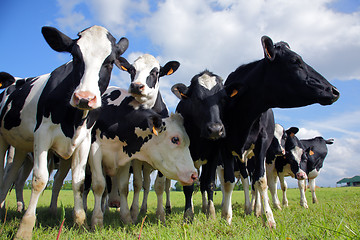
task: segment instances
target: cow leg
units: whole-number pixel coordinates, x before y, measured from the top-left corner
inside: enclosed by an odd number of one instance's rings
[[[267,181],[270,192],[272,196],[273,207],[276,209],[281,209],[280,202],[280,201],[277,194],[277,184],[278,178],[277,173],[274,168],[275,166],[275,164],[266,164],[266,171]]]
[[[200,181],[200,190],[202,198],[202,207],[201,209],[202,213],[206,214],[208,210],[209,206],[209,204],[206,190],[206,186],[205,181]],[[203,170],[201,174],[205,174]]]
[[[12,164],[6,169],[0,194],[0,207],[3,209],[5,206],[5,199],[8,193],[8,192],[15,181],[18,177],[20,168],[21,168],[25,158],[26,158],[26,152],[23,152],[19,150],[15,152],[14,158]]]
[[[171,183],[171,179],[166,178],[165,185],[166,201],[165,208],[166,214],[171,214],[172,206],[171,208],[170,193]]]
[[[33,159],[29,159],[29,155],[27,153],[27,156],[20,170],[19,176],[15,183],[15,187],[17,202],[17,211],[19,212],[23,212],[25,208],[25,206],[23,198],[23,191],[26,180],[30,174],[33,168]]]
[[[250,189],[248,172],[245,162],[237,161],[236,161],[239,167],[240,173],[240,177],[243,187],[244,194],[245,210],[245,214],[251,214],[252,210],[252,208],[250,200]]]
[[[123,166],[122,166],[118,169],[117,176],[118,181],[120,196],[120,217],[122,221],[126,224],[134,223],[133,222],[128,205],[127,196],[128,198],[129,189],[128,182],[129,184],[130,170],[130,162]]]
[[[305,180],[298,180],[298,185],[300,192],[300,205],[304,207],[304,208],[308,208],[307,202],[305,194],[306,188],[306,184]]]
[[[143,193],[143,199],[142,204],[140,209],[140,213],[144,215],[147,211],[147,204],[150,187],[151,182],[150,175],[153,170],[153,169],[149,164],[145,163],[144,162],[143,175],[143,188],[144,192]]]
[[[91,138],[90,133],[83,141],[75,151],[72,158],[72,163],[71,167],[72,171],[72,185],[74,197],[74,223],[79,226],[83,226],[86,222],[86,215],[83,204],[83,196],[85,176],[85,172],[86,166],[88,159],[91,142]]]
[[[107,186],[110,187],[109,194],[108,193],[109,198],[108,199],[108,203],[109,207],[120,209],[120,200],[119,189],[119,185],[118,185],[120,180],[118,179],[118,175],[114,175],[116,176],[111,177],[111,186]]]
[[[8,152],[8,150],[9,146],[1,136],[0,137],[0,188],[3,182],[4,174],[4,170],[5,158],[7,152],[9,157],[9,154],[10,148]],[[9,147],[13,149],[10,151],[13,151],[12,156],[14,155],[14,149],[13,147]]]
[[[311,179],[309,179],[309,185],[311,193],[312,193],[312,197],[313,203],[317,203],[318,201],[316,197],[315,190],[316,186],[315,182],[315,178]]]
[[[94,207],[91,222],[92,229],[98,226],[103,226],[103,212],[101,206],[101,201],[102,195],[105,189],[106,183],[102,168],[102,154],[100,146],[98,146],[97,142],[91,143],[91,145],[88,163],[89,163],[91,172],[92,186],[94,197]]]
[[[254,212],[254,214],[256,217],[260,217],[261,215],[262,208],[260,198],[261,198],[260,193],[260,192],[255,190],[253,185],[252,188],[251,208]]]
[[[183,190],[185,197],[185,203],[184,218],[184,222],[192,222],[194,217],[194,211],[193,207],[192,196],[194,189],[194,184],[190,185],[192,186],[183,186]]]
[[[284,207],[288,207],[287,190],[287,182],[285,180],[284,174],[280,173],[279,172],[280,185],[283,193],[283,197],[282,204]]]
[[[163,175],[160,176],[160,173],[158,173],[155,182],[154,186],[156,195],[157,195],[157,206],[156,215],[158,219],[164,223],[165,223],[165,211],[163,205],[163,194],[165,189],[165,183],[166,177]]]
[[[16,234],[15,239],[31,239],[32,235],[32,231],[35,224],[36,218],[36,209],[38,201],[40,195],[43,191],[48,181],[49,175],[47,163],[48,161],[48,150],[50,147],[51,140],[47,134],[39,135],[38,132],[35,132],[34,140],[34,165],[33,170],[32,189],[28,208],[25,213],[22,219],[17,233]],[[46,133],[49,131],[39,131]]]
[[[132,161],[133,177],[133,186],[134,192],[133,201],[130,209],[131,215],[133,222],[136,222],[139,212],[139,195],[143,184],[142,177],[142,162],[138,160],[134,160]]]
[[[204,188],[205,189],[207,193],[208,201],[208,205],[206,213],[207,217],[214,219],[216,218],[215,208],[213,200],[213,194],[215,187],[215,183],[216,165],[214,165],[218,163],[212,160],[209,160],[208,163],[202,166],[203,168],[200,178],[200,189],[202,192]]]
[[[59,193],[63,184],[63,182],[65,178],[70,170],[71,166],[71,162],[70,160],[66,160],[60,159],[58,169],[55,175],[54,174],[54,179],[52,191],[51,201],[50,205],[49,210],[51,214],[56,215],[57,213],[57,204]]]
[[[224,170],[222,167],[218,166],[217,171],[220,182],[223,195],[222,202],[222,218],[223,218],[229,223],[227,224],[231,224],[232,218],[232,205],[231,207],[232,200],[231,202],[232,192],[235,185],[235,182],[232,183],[228,181],[229,182],[225,182],[224,179]]]

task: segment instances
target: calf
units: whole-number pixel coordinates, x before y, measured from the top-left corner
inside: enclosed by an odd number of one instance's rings
[[[92,184],[95,200],[95,204],[92,219],[92,226],[102,225],[103,221],[103,213],[101,207],[101,198],[105,188],[105,178],[103,174],[103,169],[106,174],[110,176],[117,175],[120,179],[119,183],[121,203],[120,212],[121,219],[126,222],[131,222],[131,218],[127,203],[127,198],[130,160],[137,159],[146,162],[163,173],[166,177],[180,181],[183,185],[192,184],[197,177],[197,173],[190,155],[189,146],[190,142],[183,126],[183,118],[178,114],[173,114],[169,117],[162,120],[160,116],[152,110],[144,108],[134,97],[128,95],[125,91],[118,88],[112,87],[107,90],[103,97],[103,105],[99,119],[96,123],[92,133],[92,142],[90,150],[89,164],[91,168],[92,176]]]
[[[84,224],[86,216],[82,204],[82,188],[85,176],[84,172],[89,150],[91,137],[91,130],[97,118],[94,109],[101,107],[101,95],[106,89],[109,82],[113,64],[128,47],[128,40],[124,37],[117,43],[112,35],[103,27],[94,26],[84,30],[78,34],[79,38],[74,40],[52,27],[42,27],[42,33],[46,41],[55,51],[71,53],[73,60],[59,67],[49,74],[33,78],[19,79],[10,84],[1,95],[0,118],[0,153],[1,165],[4,165],[4,156],[9,144],[16,148],[13,164],[2,185],[0,196],[0,201],[3,205],[6,194],[26,156],[28,152],[34,152],[34,161],[32,191],[29,206],[21,221],[16,238],[31,238],[32,232],[35,222],[35,212],[38,199],[48,180],[47,158],[49,149],[64,159],[72,159],[72,183],[74,194],[74,222],[79,225]]]
[[[253,142],[249,141],[249,133],[254,132],[253,128],[259,127],[256,123],[264,112],[273,107],[287,108],[304,106],[315,103],[319,103],[323,105],[329,105],[335,102],[339,97],[339,91],[311,67],[303,61],[301,57],[290,49],[289,45],[284,42],[280,42],[274,45],[272,41],[269,37],[264,36],[260,39],[263,46],[265,58],[255,62],[241,66],[229,75],[225,82],[225,86],[236,83],[242,85],[242,87],[237,95],[229,100],[224,115],[224,124],[226,127],[227,136],[224,142],[223,156],[225,176],[225,182],[229,182],[234,183],[233,156],[241,157],[248,147],[255,143],[254,154],[255,156],[253,165],[254,169],[252,175],[252,183],[255,190],[260,193],[262,204],[268,225],[273,228],[276,224],[271,209],[268,202],[267,187],[267,181],[265,175],[265,158],[269,143],[260,141]],[[273,138],[268,136],[270,140]]]
[[[203,163],[200,181],[201,193],[207,192],[208,196],[208,202],[206,211],[209,216],[215,218],[215,212],[213,200],[213,192],[215,185],[215,174],[220,155],[220,148],[219,141],[226,135],[224,126],[222,122],[222,111],[226,98],[230,96],[235,88],[235,86],[229,86],[225,88],[220,77],[206,70],[192,77],[190,86],[188,87],[183,84],[177,84],[172,87],[172,91],[180,100],[176,109],[184,118],[184,125],[190,139],[190,150],[193,160],[197,162],[198,167]],[[184,187],[185,200],[186,199],[184,216],[185,220],[192,220],[193,215],[192,196],[194,186]]]

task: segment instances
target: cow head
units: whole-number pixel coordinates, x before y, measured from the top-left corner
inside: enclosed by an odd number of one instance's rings
[[[11,85],[15,82],[15,78],[13,76],[8,73],[4,72],[0,72],[0,89],[2,89],[6,88]]]
[[[146,146],[148,149],[149,158],[148,159],[150,164],[157,169],[168,178],[179,181],[183,185],[191,185],[197,178],[197,172],[190,154],[189,145],[190,145],[190,141],[183,125],[183,119],[180,114],[171,114],[170,117],[163,119],[165,125],[158,131],[152,131],[156,136],[153,137],[153,143]]]
[[[265,35],[261,39],[265,57],[264,61],[266,65],[264,75],[266,76],[264,89],[272,95],[276,97],[269,100],[271,106],[281,107],[285,108],[290,107],[297,107],[309,105],[315,103],[319,103],[322,105],[329,105],[333,103],[339,98],[340,94],[338,90],[332,85],[321,75],[310,66],[304,62],[300,55],[290,50],[288,43],[280,42],[274,45],[271,39]]]
[[[131,75],[131,83],[129,89],[129,93],[140,103],[149,108],[153,107],[157,98],[159,90],[159,78],[166,75],[170,75],[176,71],[179,67],[180,63],[176,61],[171,61],[167,63],[162,67],[154,56],[148,54],[144,54],[135,60],[132,66],[125,58],[120,58],[120,61],[118,63],[118,67],[127,72]]]
[[[214,140],[225,137],[226,135],[224,126],[222,122],[222,113],[227,96],[228,97],[234,95],[235,86],[231,85],[224,87],[222,78],[206,70],[192,77],[190,86],[188,87],[181,83],[175,84],[171,90],[181,101],[178,106],[177,111],[181,113],[183,116],[190,115],[194,125],[199,129],[202,138]],[[182,110],[181,103],[184,106]]]
[[[296,127],[292,127],[287,130],[286,131],[287,139],[286,137],[285,147],[286,155],[285,153],[286,162],[290,164],[290,166],[291,170],[294,175],[293,177],[294,177],[299,180],[307,179],[306,171],[307,163],[307,157],[305,153],[304,155],[304,148],[301,143],[300,140],[294,135],[300,130]]]
[[[110,77],[114,62],[118,60],[120,55],[124,53],[128,46],[128,40],[122,37],[118,43],[115,42],[115,38],[104,28],[99,26],[93,26],[84,30],[78,34],[78,39],[72,39],[53,27],[42,27],[42,33],[45,39],[52,49],[59,52],[69,52],[72,56],[74,88],[70,101],[71,106],[84,110],[90,110],[98,108],[101,106],[101,95],[106,89],[110,81]]]

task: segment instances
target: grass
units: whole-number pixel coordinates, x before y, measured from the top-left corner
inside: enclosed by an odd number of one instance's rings
[[[208,220],[205,215],[201,213],[201,193],[194,194],[195,219],[192,224],[183,224],[184,197],[182,192],[171,192],[172,212],[167,218],[166,225],[158,221],[155,216],[156,206],[156,196],[154,192],[150,192],[148,205],[149,209],[146,216],[140,216],[136,225],[123,225],[119,219],[119,213],[113,208],[105,214],[103,228],[92,231],[73,227],[72,211],[73,201],[72,191],[61,191],[59,198],[64,207],[60,207],[60,201],[57,218],[49,214],[48,207],[50,202],[51,190],[46,190],[40,198],[37,210],[37,220],[32,239],[56,239],[62,222],[61,213],[63,208],[65,212],[65,221],[59,239],[138,239],[140,234],[140,239],[237,239],[350,239],[360,239],[360,188],[323,188],[317,189],[318,204],[311,204],[311,194],[308,190],[306,194],[310,209],[303,209],[299,204],[299,191],[295,189],[288,189],[289,208],[273,211],[277,226],[274,231],[263,226],[261,218],[257,218],[253,215],[244,215],[243,207],[244,207],[243,191],[237,191],[233,193],[233,223],[229,226],[221,217],[221,210],[220,206],[222,197],[221,192],[216,192],[214,198],[217,220]],[[7,211],[6,222],[0,224],[0,239],[11,239],[17,231],[22,214],[16,212],[16,203],[14,190],[7,198]],[[89,194],[88,204],[89,208],[87,214],[88,224],[90,224],[93,202],[93,195]],[[28,203],[30,196],[30,190],[24,190],[25,203]]]

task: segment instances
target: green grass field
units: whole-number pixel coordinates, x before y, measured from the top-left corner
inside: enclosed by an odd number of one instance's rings
[[[60,228],[61,202],[65,208],[65,223],[59,239],[138,239],[141,231],[140,239],[360,239],[360,188],[352,188],[323,188],[317,189],[318,204],[311,204],[311,193],[307,191],[307,199],[309,203],[309,209],[304,209],[299,206],[299,191],[295,189],[289,189],[288,193],[289,207],[282,210],[274,210],[274,216],[278,227],[274,231],[263,226],[261,218],[257,218],[253,215],[244,215],[243,207],[244,207],[243,191],[234,191],[233,196],[233,223],[229,226],[221,217],[221,211],[220,207],[222,196],[221,192],[217,192],[214,199],[217,216],[217,220],[208,220],[205,215],[201,213],[201,193],[194,194],[195,218],[192,224],[183,224],[184,197],[182,192],[171,192],[171,200],[173,208],[172,214],[167,217],[166,226],[155,218],[156,197],[155,192],[150,192],[148,210],[143,228],[141,228],[141,223],[145,216],[140,216],[137,225],[124,225],[120,222],[118,213],[114,208],[105,213],[104,228],[93,231],[73,227],[72,212],[73,199],[72,191],[61,191],[57,218],[48,213],[48,207],[50,202],[51,190],[46,190],[40,199],[37,210],[37,222],[33,234],[33,239],[56,239]],[[17,230],[22,214],[16,212],[16,203],[14,190],[12,191],[6,200],[7,206],[7,213],[5,223],[3,219],[0,229],[0,239],[11,239]],[[90,225],[93,202],[93,195],[89,194],[88,204],[89,208],[87,214]],[[30,190],[25,190],[25,202],[29,202]],[[132,198],[132,191],[129,197]]]

